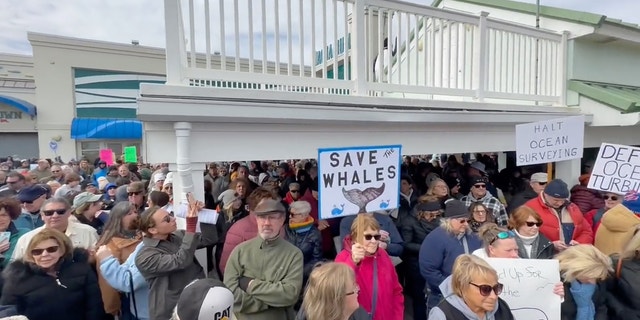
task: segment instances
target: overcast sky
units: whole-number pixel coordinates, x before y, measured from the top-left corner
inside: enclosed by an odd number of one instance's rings
[[[0,53],[31,54],[31,48],[27,38],[27,31],[37,32],[82,38],[127,43],[134,39],[147,46],[164,47],[163,0],[157,0],[15,0],[0,0]],[[541,0],[541,4],[602,14],[629,22],[640,23],[640,0]],[[431,4],[432,0],[409,0],[410,2]],[[212,10],[217,0],[212,0]],[[533,3],[536,0],[520,0]]]

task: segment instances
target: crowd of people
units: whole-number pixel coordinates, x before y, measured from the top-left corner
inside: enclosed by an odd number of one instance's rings
[[[507,302],[499,298],[503,286],[486,258],[558,259],[561,278],[552,291],[562,298],[562,320],[621,319],[640,318],[640,286],[636,286],[635,273],[640,265],[640,196],[635,191],[624,195],[588,190],[588,171],[572,189],[563,181],[550,179],[546,173],[516,169],[498,172],[495,157],[478,155],[475,162],[462,164],[454,155],[440,159],[405,157],[400,178],[400,205],[394,209],[324,220],[318,215],[318,172],[315,160],[269,162],[257,161],[208,164],[204,171],[204,198],[199,201],[190,193],[182,203],[173,203],[173,174],[166,164],[155,165],[76,161],[65,164],[41,158],[37,163],[9,162],[0,163],[0,254],[3,271],[0,316],[18,315],[33,319],[202,319],[208,307],[221,317],[244,319],[400,320],[410,315],[415,319],[514,319]],[[197,249],[205,249],[206,258],[202,266],[196,257]],[[185,219],[185,230],[178,230],[176,218]]]

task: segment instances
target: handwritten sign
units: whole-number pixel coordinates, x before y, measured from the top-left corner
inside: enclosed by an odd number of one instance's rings
[[[366,212],[371,212],[398,208],[399,198],[400,167],[401,161],[401,145],[385,146],[324,149],[319,149],[318,161],[319,193],[319,213],[320,219],[334,218]]]
[[[600,148],[597,159],[592,171],[591,177],[589,181],[588,188],[620,194],[624,194],[629,191],[634,190],[640,190],[640,148],[629,146],[615,144],[603,143]]]
[[[499,278],[499,282],[505,285],[500,297],[508,303],[513,313],[515,319],[522,320],[551,320],[560,319],[561,297],[553,293],[554,286],[560,282],[559,265],[558,260],[519,259],[509,259],[489,258],[485,260],[497,271]]]
[[[517,164],[519,166],[546,163],[582,158],[584,145],[584,127],[585,119],[583,115],[537,122],[522,124],[516,126],[516,142]]]

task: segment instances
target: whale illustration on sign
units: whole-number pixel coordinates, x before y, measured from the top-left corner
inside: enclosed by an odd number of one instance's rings
[[[345,198],[345,199],[359,207],[358,213],[366,213],[366,206],[371,202],[381,196],[384,192],[385,188],[385,184],[383,183],[379,188],[371,187],[367,188],[363,190],[355,189],[347,190],[344,188],[342,188],[342,192]]]
[[[339,208],[335,205],[334,205],[332,210],[331,213],[333,216],[341,215],[344,210],[344,204],[341,204],[341,208]]]
[[[386,209],[389,205],[391,201],[389,200],[383,201],[385,200],[381,201],[380,205],[378,206],[382,209]]]

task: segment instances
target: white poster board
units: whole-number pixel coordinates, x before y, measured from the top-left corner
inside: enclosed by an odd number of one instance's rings
[[[402,159],[400,145],[383,146],[337,148],[319,149],[318,160],[319,199],[318,204],[319,219],[325,219],[334,218],[366,212],[372,212],[397,208],[399,204],[400,167]]]
[[[624,194],[632,190],[640,190],[640,148],[630,146],[606,143],[603,143],[600,148],[596,162],[592,169],[592,173],[589,181],[588,188],[598,190],[620,194]]]
[[[585,119],[583,115],[516,125],[516,144],[517,166],[538,164],[582,158],[584,146],[584,129]]]
[[[500,297],[507,302],[511,309],[515,319],[522,320],[553,320],[560,319],[561,301],[561,297],[553,293],[554,286],[558,283],[560,283],[559,264],[557,260],[549,259],[511,259],[489,258],[485,260],[497,271],[499,278],[499,282],[503,284],[504,288]]]

